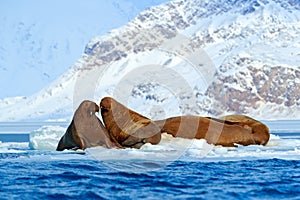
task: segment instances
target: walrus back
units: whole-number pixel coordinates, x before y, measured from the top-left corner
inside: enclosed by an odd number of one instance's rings
[[[100,104],[102,119],[110,135],[118,141],[122,146],[127,147],[133,147],[138,148],[145,143],[149,142],[153,144],[159,143],[161,138],[160,128],[151,120],[134,111],[129,109],[125,106],[110,97],[106,97],[101,100]]]

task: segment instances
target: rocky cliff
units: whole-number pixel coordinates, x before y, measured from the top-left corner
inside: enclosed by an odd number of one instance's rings
[[[206,0],[175,0],[168,3],[147,9],[138,15],[133,21],[118,29],[112,30],[109,34],[93,38],[86,46],[84,54],[73,67],[49,86],[33,97],[28,98],[21,102],[32,106],[29,110],[35,110],[35,117],[44,116],[58,117],[62,111],[72,116],[71,106],[74,101],[74,108],[83,98],[98,101],[104,96],[113,96],[131,108],[149,117],[156,118],[181,114],[191,114],[217,116],[233,113],[246,114],[262,119],[292,119],[300,117],[300,22],[300,2],[291,0],[283,2],[276,0],[214,1]],[[43,109],[49,102],[53,102],[51,109]],[[13,115],[18,113],[11,108],[6,110]],[[30,115],[23,115],[16,119],[28,118]]]

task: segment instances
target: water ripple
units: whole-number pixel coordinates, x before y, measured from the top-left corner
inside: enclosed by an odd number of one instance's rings
[[[221,162],[196,162],[176,161],[166,166],[158,162],[139,161],[101,162],[90,159],[54,160],[43,159],[24,162],[13,160],[5,159],[0,161],[1,185],[1,194],[4,199],[78,199],[162,199],[222,199],[226,198],[231,199],[240,199],[244,198],[255,199],[260,198],[264,199],[277,198],[282,198],[297,199],[296,197],[300,195],[300,161],[275,159],[257,160],[248,160]],[[120,172],[111,166],[131,166],[129,171],[124,170]],[[159,168],[155,170],[140,172],[140,167],[153,168]],[[137,174],[133,171],[137,165]],[[159,169],[160,165],[165,167]]]

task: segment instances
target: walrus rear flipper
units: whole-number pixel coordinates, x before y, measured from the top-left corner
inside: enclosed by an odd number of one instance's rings
[[[241,126],[246,129],[251,130],[252,136],[253,134],[254,144],[262,145],[266,145],[268,143],[270,136],[270,132],[268,127],[263,123],[250,117],[243,115],[230,115],[220,118],[223,120],[230,121],[230,122],[235,124],[236,125]]]

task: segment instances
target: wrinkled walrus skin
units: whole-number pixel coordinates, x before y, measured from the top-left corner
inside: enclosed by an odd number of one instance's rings
[[[265,145],[268,143],[270,136],[269,128],[264,124],[254,119],[244,115],[229,115],[221,118],[219,119],[224,120],[227,122],[233,123],[242,127],[250,129],[253,136],[256,144]]]
[[[165,120],[155,121],[155,123],[161,127],[161,131],[172,135],[175,137],[179,137],[191,139],[195,138],[198,139],[206,139],[208,143],[216,145],[220,145],[230,147],[236,146],[236,144],[244,145],[245,146],[253,144],[264,145],[268,142],[270,135],[268,128],[263,124],[247,116],[239,115],[240,116],[225,117],[221,119],[216,119],[207,117],[189,116],[182,116],[169,118]]]
[[[73,119],[71,123],[67,129],[66,132],[59,142],[56,151],[62,151],[66,149],[81,149],[83,150],[90,147],[103,146],[109,148],[116,148],[121,146],[117,142],[111,139],[106,129],[98,118],[94,113],[99,112],[99,106],[92,101],[84,100],[75,112]]]
[[[85,149],[90,147],[101,146],[108,148],[124,148],[128,147],[139,148],[145,143],[158,144],[161,139],[161,133],[168,133],[175,137],[179,137],[191,139],[204,139],[211,144],[231,147],[237,144],[244,145],[266,145],[270,137],[270,133],[268,127],[264,124],[247,116],[241,115],[231,115],[223,117],[219,119],[209,117],[191,116],[183,116],[173,117],[163,120],[153,121],[129,109],[112,98],[106,97],[100,101],[101,113],[105,127],[94,113],[99,112],[99,107],[96,103],[87,100],[82,102],[74,114],[73,120],[67,129],[65,134],[60,140],[57,147],[58,152],[67,149]]]
[[[161,135],[160,128],[154,123],[149,119],[129,109],[123,105],[112,98],[106,97],[101,100],[100,105],[102,118],[105,125],[110,135],[116,139],[121,145],[125,147],[129,147],[140,148],[144,143],[158,144],[161,139]]]

